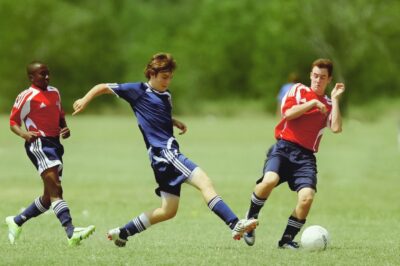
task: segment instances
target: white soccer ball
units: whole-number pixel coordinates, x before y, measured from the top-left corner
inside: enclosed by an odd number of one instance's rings
[[[306,250],[313,251],[318,251],[325,250],[327,247],[330,241],[330,239],[328,231],[324,228],[318,225],[314,225],[307,227],[303,232],[301,238],[301,243],[302,247]]]

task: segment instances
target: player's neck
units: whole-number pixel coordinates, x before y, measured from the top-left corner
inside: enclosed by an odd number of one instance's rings
[[[33,84],[31,84],[31,87],[42,91],[47,91],[47,86],[44,88],[37,86]]]

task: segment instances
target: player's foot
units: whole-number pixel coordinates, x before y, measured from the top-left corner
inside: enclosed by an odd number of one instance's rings
[[[240,240],[244,233],[247,233],[254,230],[257,226],[258,224],[258,220],[253,218],[249,218],[251,219],[245,219],[239,220],[232,231],[232,236],[234,240]]]
[[[255,242],[255,230],[251,230],[253,231],[250,231],[246,233],[244,233],[243,237],[246,244],[250,246],[253,246]]]
[[[18,226],[14,221],[14,216],[10,216],[6,217],[5,221],[8,227],[8,237],[11,244],[15,244],[15,242],[19,237],[22,230],[22,227]]]
[[[111,241],[113,241],[116,246],[120,247],[124,247],[126,245],[127,239],[124,239],[120,238],[119,233],[120,235],[120,230],[119,228],[115,228],[110,230],[109,230],[107,234],[107,238]]]
[[[74,231],[72,236],[70,237],[72,238],[68,238],[68,242],[69,246],[75,246],[80,245],[80,244],[82,240],[88,238],[95,230],[95,226],[93,225],[91,225],[87,227],[78,227],[74,228]]]
[[[299,246],[297,242],[293,241],[283,242],[284,241],[279,241],[278,244],[278,248],[283,249],[290,249],[295,250],[299,249]]]

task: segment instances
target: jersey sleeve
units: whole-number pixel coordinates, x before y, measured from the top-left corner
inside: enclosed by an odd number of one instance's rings
[[[122,98],[129,102],[129,103],[133,103],[134,102],[143,95],[145,91],[144,90],[141,85],[141,83],[125,83],[121,84],[113,83],[108,83],[107,85],[117,96]]]
[[[11,111],[10,118],[10,126],[18,125],[20,128],[22,124],[21,116],[21,112],[23,104],[25,93],[24,91],[23,93],[19,94],[17,98],[16,99]]]
[[[309,89],[301,83],[294,84],[284,97],[282,101],[281,109],[281,113],[284,114],[287,110],[296,105],[303,103],[302,99]]]

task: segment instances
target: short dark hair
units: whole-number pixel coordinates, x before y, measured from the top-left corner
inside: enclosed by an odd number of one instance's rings
[[[327,69],[329,77],[333,76],[332,75],[333,69],[333,64],[331,60],[329,59],[320,58],[320,59],[315,60],[312,64],[311,69],[315,67],[316,65],[319,68],[323,68]]]
[[[31,62],[27,65],[26,70],[28,75],[32,74],[37,68],[38,66],[45,65],[47,65],[42,62],[37,60],[35,60]]]
[[[154,55],[153,55],[151,59],[147,65],[144,72],[145,76],[149,79],[152,74],[156,75],[160,72],[172,72],[177,68],[176,63],[174,59],[171,54],[167,53],[158,53]]]

